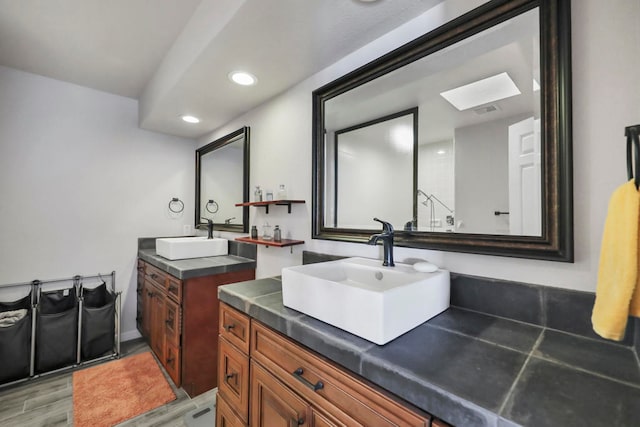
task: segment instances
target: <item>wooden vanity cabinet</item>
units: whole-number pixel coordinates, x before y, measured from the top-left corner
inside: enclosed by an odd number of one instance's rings
[[[330,361],[308,350],[297,343],[221,302],[221,319],[229,320],[228,324],[220,323],[220,345],[219,374],[221,378],[218,394],[218,399],[225,411],[229,411],[239,425],[255,427],[259,426],[266,427],[274,425],[302,425],[319,427],[340,426],[404,426],[427,427],[431,425],[431,417],[423,412],[409,407],[378,388],[356,377]],[[248,352],[237,347],[249,343]],[[217,426],[237,424],[223,423],[219,416]],[[245,337],[247,325],[250,333]]]
[[[138,283],[138,306],[141,311],[138,315],[138,326],[139,330],[175,384],[182,387],[191,397],[198,395],[217,386],[218,333],[219,302],[217,296],[217,288],[221,285],[255,279],[255,273],[253,269],[181,280],[140,259],[139,281],[142,277],[142,284]]]

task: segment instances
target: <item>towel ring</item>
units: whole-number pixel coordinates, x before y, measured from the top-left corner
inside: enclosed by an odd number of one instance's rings
[[[640,162],[640,139],[639,135],[640,131],[640,124],[635,126],[630,126],[625,128],[625,135],[627,139],[627,167],[628,179],[634,178],[635,187],[638,189],[640,185],[640,176],[639,172]],[[635,179],[634,176],[634,165],[635,167]],[[632,149],[635,148],[634,154]],[[633,161],[632,158],[632,152],[633,154]],[[633,148],[632,147],[632,141],[633,143]]]
[[[172,198],[168,205],[168,209],[172,212],[175,213],[179,213],[183,212],[184,208],[184,203],[178,198]],[[172,207],[173,205],[174,204],[179,204],[179,208],[176,210]]]
[[[210,199],[206,205],[205,208],[208,212],[213,214],[217,213],[217,212],[219,208],[218,204],[214,200]],[[212,209],[208,208],[212,205]]]

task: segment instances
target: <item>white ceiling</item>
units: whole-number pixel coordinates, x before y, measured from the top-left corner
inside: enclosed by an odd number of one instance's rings
[[[22,70],[139,100],[141,128],[192,138],[205,134],[278,94],[394,28],[421,14],[443,0],[381,0],[367,3],[355,0],[17,0],[0,0],[0,65]],[[235,69],[244,69],[258,76],[259,83],[251,88],[233,85],[226,76]],[[193,114],[203,119],[198,125],[187,125],[180,120],[181,114]]]

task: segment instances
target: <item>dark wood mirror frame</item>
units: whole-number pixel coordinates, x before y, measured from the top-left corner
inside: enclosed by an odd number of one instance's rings
[[[203,155],[210,153],[223,147],[231,143],[239,141],[243,141],[243,189],[242,200],[237,200],[238,203],[249,200],[249,191],[250,139],[250,128],[245,126],[206,145],[196,150],[195,211],[195,228],[206,228],[207,224],[203,222],[200,216],[201,202],[201,159]],[[242,224],[236,224],[214,223],[214,229],[217,231],[228,231],[241,233],[245,233],[249,232],[249,208],[246,206],[242,208]]]
[[[325,203],[324,178],[325,174],[324,119],[324,103],[341,94],[428,55],[539,6],[540,28],[540,56],[542,88],[541,100],[542,138],[542,236],[530,236],[421,232],[396,230],[395,239],[396,246],[568,262],[573,262],[573,199],[571,83],[570,0],[493,0],[455,19],[403,46],[314,91],[313,96],[313,175],[312,238],[319,239],[365,243],[373,231],[325,227],[324,209]],[[371,212],[372,219],[376,212]]]

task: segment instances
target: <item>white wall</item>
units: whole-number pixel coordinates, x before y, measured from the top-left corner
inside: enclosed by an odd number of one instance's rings
[[[573,74],[574,210],[576,260],[574,264],[401,248],[395,248],[396,259],[423,257],[455,272],[591,291],[595,289],[601,235],[609,197],[613,190],[626,180],[624,126],[640,123],[640,87],[638,83],[640,30],[635,18],[640,15],[640,2],[628,0],[611,2],[584,0],[573,4],[572,17]],[[267,216],[262,209],[251,208],[251,222],[260,224],[267,218],[272,224],[279,223],[290,237],[304,239],[306,244],[293,250],[259,247],[257,276],[262,277],[279,274],[282,267],[301,263],[302,249],[336,254],[381,257],[381,249],[365,245],[311,240],[311,91],[413,38],[431,26],[423,15],[297,85],[282,95],[241,117],[199,141],[201,145],[244,125],[251,126],[251,185],[275,186],[280,183],[288,184],[290,198],[306,199],[307,204],[294,207],[290,216],[284,208],[274,207]]]
[[[456,207],[456,231],[464,233],[503,234],[510,234],[508,215],[494,215],[495,211],[509,212],[509,126],[527,117],[525,114],[455,129],[455,167],[457,179],[455,181]]]
[[[125,338],[135,337],[135,294],[137,238],[143,236],[182,235],[184,224],[193,224],[195,141],[139,130],[136,101],[0,66],[0,284],[20,283],[38,279],[43,280],[116,271],[116,287],[123,292],[123,330]],[[172,197],[179,197],[185,204],[183,215],[169,215],[167,207]]]

